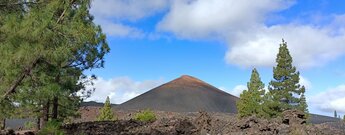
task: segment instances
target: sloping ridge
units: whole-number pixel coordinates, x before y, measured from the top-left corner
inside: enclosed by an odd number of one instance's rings
[[[212,112],[216,112],[237,113],[236,106],[236,102],[238,98],[204,82],[196,78],[186,75],[181,76],[181,77],[162,85],[155,88],[128,101],[118,106],[118,108],[123,109],[137,110],[146,109],[177,112],[194,112],[201,111]]]
[[[104,103],[97,102],[93,101],[90,101],[86,102],[82,102],[80,105],[80,107],[86,107],[90,106],[97,107],[103,107],[104,105]],[[111,104],[112,107],[115,107],[119,104]]]

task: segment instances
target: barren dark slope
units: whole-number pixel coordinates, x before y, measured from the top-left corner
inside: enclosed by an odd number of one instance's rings
[[[92,106],[95,107],[103,107],[104,105],[104,103],[101,103],[93,101],[89,101],[87,102],[82,102],[80,105],[80,107]],[[116,104],[111,104],[112,107],[116,107],[118,105]]]
[[[189,76],[185,75],[172,81],[162,85],[149,91],[130,100],[118,106],[121,109],[136,109],[134,110],[150,108],[149,109],[165,111],[180,112],[193,112],[200,111],[215,112],[219,112],[236,113],[236,102],[238,98],[204,82],[196,78]]]
[[[329,122],[338,122],[342,120],[337,118],[326,116],[315,114],[311,114],[309,120],[309,122],[315,124],[319,124]]]

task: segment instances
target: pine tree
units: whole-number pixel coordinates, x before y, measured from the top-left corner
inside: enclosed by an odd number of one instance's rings
[[[18,103],[26,110],[32,110],[32,112],[26,114],[43,117],[44,115],[53,119],[62,119],[75,113],[84,95],[88,97],[91,91],[85,88],[89,81],[79,81],[87,78],[82,71],[103,67],[104,61],[104,55],[109,52],[109,47],[106,42],[106,37],[102,32],[101,28],[93,23],[93,17],[89,13],[90,0],[60,0],[56,1],[52,0],[48,1],[32,0],[9,0],[0,4],[0,58],[0,116],[2,116],[9,117],[8,108],[13,108],[12,103]]]
[[[103,108],[101,109],[99,114],[97,118],[98,121],[103,121],[116,120],[112,111],[110,102],[109,97],[107,97]]]
[[[302,93],[300,99],[300,104],[298,109],[304,112],[305,112],[307,119],[309,116],[308,106],[306,100],[306,99],[304,95],[304,93]]]
[[[338,114],[337,116],[337,112],[338,111],[334,110],[334,118],[337,118]]]
[[[345,122],[345,114],[343,117],[343,121]]]
[[[237,104],[237,108],[239,117],[245,117],[253,115],[258,115],[258,116],[262,114],[261,104],[263,103],[263,99],[262,99],[265,92],[264,88],[264,84],[261,80],[259,74],[255,68],[254,68],[251,75],[250,82],[247,83],[247,86],[248,90],[245,90],[241,93],[240,98],[240,99]]]
[[[287,43],[283,40],[276,58],[277,66],[273,68],[273,79],[269,84],[269,91],[267,95],[270,101],[271,100],[268,104],[267,102],[266,112],[270,112],[270,117],[275,117],[280,115],[284,110],[301,108],[300,105],[300,100],[297,96],[303,94],[305,91],[304,87],[302,87],[299,83],[300,78],[299,77],[299,72],[296,71],[296,67],[292,66],[292,62],[293,62],[292,58],[287,47]],[[304,107],[303,110],[305,110]]]

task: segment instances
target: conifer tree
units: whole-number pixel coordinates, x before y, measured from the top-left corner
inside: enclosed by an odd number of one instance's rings
[[[304,95],[304,93],[302,93],[300,99],[300,104],[298,109],[304,112],[305,112],[307,119],[309,116],[308,106],[306,100],[306,99]]]
[[[255,68],[254,68],[251,75],[250,82],[247,83],[247,89],[249,90],[245,90],[241,93],[240,98],[240,99],[237,104],[237,108],[239,117],[244,117],[254,115],[261,115],[262,112],[261,105],[263,101],[262,96],[263,96],[265,92],[264,88],[264,84],[261,80],[259,74]]]
[[[112,120],[116,120],[116,118],[115,118],[111,108],[111,104],[109,98],[110,97],[107,97],[103,108],[101,109],[99,114],[97,118],[98,121],[105,121]]]
[[[52,0],[48,1],[34,0],[9,0],[4,2],[0,2],[0,94],[0,106],[8,105],[6,107],[0,107],[0,116],[7,115],[12,103],[17,103],[28,110],[32,110],[33,115],[37,116],[40,115],[50,117],[53,119],[63,118],[72,114],[78,109],[78,105],[83,98],[78,94],[83,93],[83,96],[88,96],[91,91],[85,89],[86,81],[80,81],[87,78],[82,71],[103,67],[104,59],[104,55],[109,52],[109,47],[106,42],[106,38],[99,26],[93,23],[93,17],[89,13],[91,0]]]
[[[266,111],[270,113],[270,117],[275,117],[280,115],[284,110],[295,109],[301,108],[300,105],[300,100],[299,96],[305,92],[305,88],[300,85],[299,83],[300,79],[299,76],[299,72],[295,70],[297,69],[292,64],[293,61],[291,56],[287,47],[287,43],[283,40],[281,44],[280,45],[276,60],[277,64],[273,69],[273,79],[269,84],[269,90],[268,95],[267,95],[269,100],[267,104]],[[301,109],[305,110],[306,108]]]
[[[337,112],[338,111],[334,110],[334,118],[337,118],[338,114],[337,116]]]

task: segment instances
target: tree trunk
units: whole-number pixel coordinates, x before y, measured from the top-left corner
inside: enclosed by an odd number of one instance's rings
[[[3,118],[1,124],[2,122],[1,127],[0,131],[1,130],[5,130],[6,126],[6,118]]]
[[[40,130],[41,122],[41,118],[39,117],[37,117],[36,126],[36,131],[39,131]]]
[[[58,96],[54,96],[53,101],[52,115],[52,119],[57,120],[58,116],[58,104],[59,106],[58,101]],[[57,76],[55,78],[56,83],[58,83],[59,85],[60,81],[60,74],[57,74]]]
[[[53,106],[52,115],[52,119],[55,119],[55,121],[58,117],[58,98],[56,95],[53,100]]]
[[[49,115],[50,105],[50,101],[48,100],[46,104],[46,105],[43,106],[43,110],[41,122],[40,121],[41,124],[40,129],[41,129],[45,126],[49,119]]]

